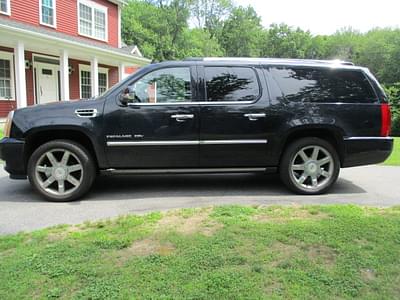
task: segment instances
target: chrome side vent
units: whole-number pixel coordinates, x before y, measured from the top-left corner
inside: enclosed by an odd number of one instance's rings
[[[96,117],[98,112],[97,113],[97,109],[77,109],[76,111],[75,109],[75,114],[79,117],[85,118],[89,118]]]

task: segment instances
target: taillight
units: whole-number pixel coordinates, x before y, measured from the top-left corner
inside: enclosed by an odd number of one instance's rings
[[[386,137],[389,136],[391,128],[391,115],[390,108],[389,104],[385,103],[383,104],[381,104],[381,135],[382,137]]]

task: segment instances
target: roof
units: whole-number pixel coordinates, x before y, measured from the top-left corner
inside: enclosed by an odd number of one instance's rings
[[[246,63],[273,64],[296,65],[316,65],[331,66],[335,65],[346,66],[355,66],[352,62],[336,60],[324,60],[302,59],[275,58],[257,58],[235,57],[201,57],[197,58],[188,58],[184,60],[189,61],[193,61],[216,62],[235,62]]]
[[[99,42],[85,38],[76,36],[72,36],[64,33],[45,28],[45,27],[36,26],[12,20],[8,18],[1,18],[0,27],[6,27],[14,29],[35,35],[41,35],[45,36],[49,38],[57,39],[61,39],[67,42],[69,42],[82,45],[84,47],[88,47],[97,48],[98,50],[102,50],[126,56],[131,56],[132,59],[141,60],[145,63],[149,63],[151,61],[137,55],[132,55],[130,52],[131,49],[123,48],[119,48],[113,47],[105,43]]]

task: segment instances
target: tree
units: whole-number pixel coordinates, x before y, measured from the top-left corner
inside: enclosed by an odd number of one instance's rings
[[[312,37],[310,32],[301,30],[300,28],[293,29],[293,28],[285,24],[272,24],[269,29],[265,33],[265,40],[263,44],[261,52],[263,56],[273,57],[292,58],[307,58],[315,56],[312,50],[313,43],[312,42]]]
[[[215,37],[219,32],[222,27],[224,20],[230,13],[232,9],[233,5],[231,0],[187,0],[190,1],[191,15],[195,20],[197,28],[202,29],[206,29],[210,34],[211,38]]]
[[[238,7],[233,9],[231,14],[228,19],[224,22],[220,42],[225,51],[225,55],[230,56],[260,56],[260,47],[263,36],[263,28],[261,24],[261,19],[257,14],[253,8],[250,6],[248,7]]]

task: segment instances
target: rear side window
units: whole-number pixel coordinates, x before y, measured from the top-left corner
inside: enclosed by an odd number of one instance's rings
[[[246,67],[205,67],[206,95],[208,101],[218,102],[221,101],[254,101],[259,97],[260,93],[259,83],[257,75],[254,69]]]
[[[270,69],[273,78],[280,88],[286,100],[296,102],[311,102],[330,103],[334,102],[347,103],[371,103],[376,102],[377,98],[369,82],[366,77],[361,71],[329,69],[286,67],[274,67]]]

